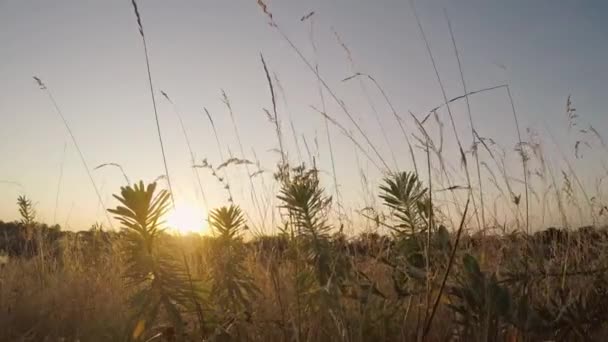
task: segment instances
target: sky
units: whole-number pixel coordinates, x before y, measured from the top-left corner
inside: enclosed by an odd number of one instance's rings
[[[17,219],[16,197],[24,193],[35,203],[40,221],[61,224],[66,229],[84,229],[106,218],[72,140],[45,92],[38,88],[31,76],[41,77],[49,89],[71,128],[107,208],[118,204],[111,197],[125,182],[117,168],[92,169],[104,163],[120,163],[131,180],[151,181],[164,173],[142,45],[130,0],[56,0],[52,1],[0,0],[0,220]],[[139,5],[146,37],[161,129],[176,202],[204,207],[193,173],[189,153],[174,107],[160,95],[161,89],[169,95],[183,121],[197,161],[207,158],[215,167],[222,162],[204,107],[209,110],[217,127],[224,156],[243,157],[221,92],[225,90],[232,108],[246,159],[259,161],[260,166],[250,165],[250,174],[260,168],[266,172],[253,180],[260,197],[269,204],[277,190],[272,175],[278,160],[277,137],[263,110],[272,106],[268,85],[260,59],[262,53],[273,76],[284,143],[292,162],[309,161],[306,145],[325,178],[325,187],[332,191],[332,169],[324,120],[313,108],[323,108],[317,78],[280,34],[271,26],[254,0],[216,0],[178,1],[139,0]],[[414,2],[449,99],[464,93],[444,11],[450,19],[469,91],[508,83],[523,133],[529,127],[540,133],[557,164],[563,151],[571,157],[576,134],[568,130],[566,100],[570,94],[583,128],[591,125],[601,133],[608,129],[605,101],[608,72],[608,24],[603,18],[608,9],[605,1],[487,1],[477,0],[451,1],[431,0]],[[388,105],[372,83],[359,79],[342,82],[356,71],[374,76],[406,123],[408,134],[417,132],[407,111],[421,117],[444,100],[408,0],[275,0],[266,2],[281,30],[312,64],[318,63],[320,75],[346,107],[392,169],[413,170],[404,139]],[[364,188],[374,188],[382,176],[335,126],[330,129],[342,205],[363,208],[369,195]],[[518,140],[511,107],[504,88],[471,97],[471,107],[477,131],[511,151]],[[574,165],[585,186],[592,187],[607,153],[595,150]],[[236,202],[249,209],[250,187],[243,166],[228,172]],[[199,170],[209,208],[225,204],[227,194],[206,170]],[[323,91],[327,113],[344,125],[369,150],[362,137],[327,91]],[[470,146],[472,137],[462,100],[451,107],[463,144]],[[442,111],[446,153],[455,153],[456,144],[446,111]],[[360,169],[369,173],[362,186]],[[303,22],[300,18],[313,11],[314,15]],[[340,42],[348,46],[352,63]]]

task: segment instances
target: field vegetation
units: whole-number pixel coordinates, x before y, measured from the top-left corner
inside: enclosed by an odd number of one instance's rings
[[[228,96],[223,95],[240,148],[240,155],[222,155],[222,133],[212,127],[222,161],[197,161],[178,111],[174,109],[186,139],[196,186],[205,202],[206,185],[199,173],[208,172],[225,192],[226,202],[208,211],[207,231],[184,235],[165,222],[175,204],[156,106],[157,93],[146,47],[145,58],[164,169],[160,179],[132,182],[119,165],[111,163],[97,167],[120,167],[126,185],[115,191],[113,203],[103,203],[83,151],[77,149],[101,204],[106,206],[107,220],[80,231],[69,231],[38,221],[33,200],[21,195],[16,204],[21,220],[0,223],[0,341],[452,341],[601,341],[608,333],[608,225],[601,173],[591,190],[575,171],[582,148],[607,152],[601,135],[591,126],[584,126],[570,98],[565,99],[564,114],[577,138],[571,153],[559,152],[560,164],[549,164],[543,141],[532,130],[521,127],[508,84],[468,91],[461,69],[463,94],[452,99],[447,96],[420,21],[416,18],[443,97],[442,104],[423,115],[399,112],[375,77],[356,71],[342,82],[361,82],[378,90],[403,134],[401,142],[387,140],[391,153],[406,154],[411,160],[411,170],[398,170],[377,148],[318,69],[280,27],[265,2],[258,0],[263,17],[316,78],[324,108],[312,108],[323,119],[332,165],[323,170],[306,144],[308,157],[294,158],[285,141],[293,136],[299,145],[294,124],[280,112],[277,80],[262,55],[260,65],[266,77],[271,107],[264,112],[276,136],[277,163],[271,166],[274,184],[263,189],[255,182],[261,166],[246,156]],[[348,208],[336,175],[329,128],[347,137],[361,158],[382,175],[376,184],[359,165],[353,167],[368,190],[365,208]],[[503,93],[512,109],[514,145],[503,147],[476,131],[468,98],[489,93]],[[226,171],[235,168],[246,169],[251,200],[244,204],[233,192],[238,181]],[[452,110],[455,103],[465,104],[471,134],[459,136]],[[47,93],[77,147],[78,142],[44,81],[35,77],[38,87]],[[145,49],[147,38],[136,1],[132,1],[135,19]],[[325,108],[325,102],[335,102],[352,131]],[[449,34],[459,66],[458,46],[450,25]],[[456,155],[446,155],[448,140]],[[405,126],[416,128],[415,134],[407,133]],[[172,104],[168,93],[158,93]]]

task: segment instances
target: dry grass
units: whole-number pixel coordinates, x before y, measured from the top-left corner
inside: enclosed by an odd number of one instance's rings
[[[22,222],[0,225],[0,341],[206,340],[211,341],[437,341],[454,340],[479,341],[600,340],[608,331],[608,253],[607,207],[600,178],[594,191],[585,187],[575,169],[583,147],[607,149],[602,136],[592,127],[574,130],[582,124],[569,96],[565,109],[569,127],[576,135],[573,163],[561,149],[556,164],[537,135],[524,136],[508,84],[468,91],[454,32],[447,21],[464,94],[449,99],[419,18],[412,8],[444,102],[421,115],[401,115],[376,77],[356,70],[350,50],[335,33],[348,58],[353,75],[341,81],[357,80],[389,148],[394,166],[390,167],[370,137],[320,71],[313,31],[314,11],[301,19],[310,23],[313,58],[308,58],[281,28],[265,1],[256,1],[272,27],[294,52],[317,82],[321,108],[311,107],[323,120],[330,155],[332,191],[325,191],[317,160],[321,152],[315,135],[316,152],[302,135],[311,167],[304,167],[294,123],[288,115],[298,159],[296,168],[285,143],[275,85],[280,92],[287,111],[286,94],[261,54],[261,61],[272,107],[265,112],[277,137],[279,156],[273,184],[264,183],[264,171],[252,148],[253,159],[247,156],[231,102],[223,90],[222,94],[240,154],[224,153],[226,133],[217,130],[211,114],[205,109],[221,157],[216,167],[206,160],[192,166],[203,199],[206,190],[196,168],[205,168],[226,191],[230,208],[219,208],[211,213],[211,236],[176,236],[163,232],[162,218],[167,208],[150,204],[154,186],[147,197],[129,184],[121,190],[121,195],[135,194],[131,201],[116,197],[126,207],[112,210],[122,224],[119,230],[104,231],[99,225],[84,233],[63,232],[35,221],[30,201],[21,198]],[[471,96],[503,91],[512,112],[516,144],[503,148],[477,130],[469,102]],[[358,165],[366,204],[364,208],[345,208],[338,178],[330,128],[337,128],[352,144],[359,164],[359,153],[375,168],[373,175]],[[171,191],[141,15],[136,2],[132,2],[142,40],[168,189],[159,196],[168,201]],[[407,145],[390,140],[366,84],[375,89],[397,123]],[[458,135],[453,104],[464,101],[471,132],[471,149]],[[414,173],[398,170],[395,154],[408,148]],[[247,185],[241,196],[256,213],[240,212],[232,184]],[[246,172],[239,183],[233,174],[229,183],[227,168],[243,166]],[[36,77],[39,87],[47,92],[71,135],[70,129],[46,86]],[[564,229],[544,230],[548,215]],[[194,165],[194,153],[179,114],[175,108]],[[453,141],[458,149],[456,155],[446,155],[444,147]],[[96,167],[118,166],[127,184],[129,180],[119,164],[107,163]],[[450,120],[450,134],[443,133],[443,120]],[[341,112],[332,114],[326,95]],[[517,172],[508,167],[510,159],[517,159]],[[424,160],[416,160],[414,149],[421,149]]]
[[[453,236],[451,257],[442,260],[432,277],[430,319],[424,320],[426,290],[423,279],[418,287],[415,274],[396,279],[395,265],[384,259],[399,249],[395,244],[384,246],[364,237],[350,239],[348,250],[341,249],[339,240],[332,238],[336,253],[343,254],[356,272],[357,286],[342,290],[338,303],[324,300],[317,303],[317,295],[300,293],[302,284],[293,281],[301,270],[293,260],[293,253],[277,244],[278,238],[265,238],[276,243],[263,245],[260,239],[248,244],[244,266],[260,293],[249,305],[247,315],[239,318],[222,316],[228,307],[215,305],[212,298],[206,298],[201,305],[209,328],[220,325],[225,334],[208,334],[210,340],[243,339],[262,341],[284,341],[298,338],[304,341],[332,340],[353,341],[384,340],[415,340],[425,335],[424,340],[433,341],[458,336],[461,326],[448,305],[459,303],[453,292],[465,278],[461,278],[467,267],[461,261],[464,254],[480,255],[480,243],[486,243],[489,250],[483,272],[488,275],[495,274],[513,298],[512,305],[516,308],[527,297],[536,315],[550,315],[541,322],[555,322],[551,327],[539,325],[527,332],[516,324],[516,317],[500,317],[500,328],[493,332],[500,339],[516,336],[519,341],[525,336],[533,339],[597,339],[606,332],[604,306],[608,301],[608,260],[603,252],[608,244],[607,233],[603,232],[600,238],[578,234],[567,239],[529,242],[523,235],[487,236],[487,242],[462,233],[461,243],[457,245],[458,236]],[[0,267],[0,340],[30,341],[59,340],[105,341],[123,339],[132,327],[129,323],[138,309],[130,305],[129,298],[132,294],[123,275],[125,271],[119,234],[103,242],[104,249],[93,251],[83,239],[69,233],[59,243],[58,252],[44,260],[45,267],[41,268],[40,259],[12,257],[8,263]],[[209,270],[213,268],[212,238],[182,237],[177,241],[195,279],[209,279]],[[196,340],[196,313],[188,310],[184,315],[190,340]],[[169,322],[161,319],[148,336],[164,331]],[[529,283],[529,294],[524,296],[519,292],[524,279]],[[476,335],[459,335],[468,340],[496,340]],[[530,266],[527,270],[522,267],[529,249],[532,253]],[[326,316],[321,305],[338,306]],[[567,253],[570,266],[567,272],[563,272],[563,263]],[[403,284],[394,284],[397,279],[402,279]]]

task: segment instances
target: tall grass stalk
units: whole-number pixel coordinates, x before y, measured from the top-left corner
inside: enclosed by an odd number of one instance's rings
[[[446,189],[451,193],[456,210],[459,211],[459,215],[463,215],[460,211],[460,207],[458,205],[458,200],[454,191],[462,187],[451,185],[453,184],[451,180],[450,175],[444,159],[440,151],[438,150],[428,132],[425,128],[424,125],[414,114],[410,112],[410,115],[416,123],[419,130],[423,134],[423,139],[420,139],[421,144],[426,147],[427,158],[429,158],[428,153],[432,150],[436,155],[440,165],[439,170],[440,175],[443,174],[448,182],[448,186]],[[451,212],[450,206],[447,206],[446,209],[448,213],[448,216],[451,216],[450,210]]]
[[[332,98],[342,111],[348,118],[365,140],[366,142],[373,151],[383,165],[385,171],[389,171],[391,169],[386,162],[376,147],[372,142],[369,137],[354,118],[344,103],[338,97],[332,89],[327,83],[323,77],[319,74],[318,69],[314,67],[310,61],[306,58],[300,50],[278,25],[269,11],[263,1],[259,0],[258,3],[270,21],[270,24],[288,44],[310,71],[317,77],[318,81],[322,84],[324,89],[329,93]]]
[[[275,222],[275,212],[273,209],[274,190],[266,185],[263,175],[266,171],[262,169],[260,161],[256,152],[252,146],[251,151],[254,158],[255,164],[258,170],[249,175],[249,178],[259,177],[262,189],[262,194],[261,199],[263,206],[263,215],[262,222],[265,223],[268,216],[268,212],[270,211],[271,217],[271,227],[276,227]],[[266,227],[264,224],[260,233],[266,233],[265,229]]]
[[[64,143],[64,145],[60,167],[56,193],[55,200],[55,205],[53,215],[53,223],[57,225],[57,215],[59,200],[61,187],[63,176],[64,166],[66,158],[67,144],[68,143]]]
[[[378,111],[373,101],[365,84],[362,80],[358,78],[357,80],[360,88],[373,114],[377,124],[383,137],[392,159],[394,164],[395,170],[399,170],[399,166],[394,152],[393,145],[387,135],[386,130],[383,124]],[[339,43],[346,52],[348,61],[349,61],[350,71],[353,75],[358,73],[350,50],[346,44],[341,38],[338,33],[334,29],[334,35]]]
[[[193,167],[196,162],[194,152],[181,115],[175,104],[168,95],[167,93],[161,90],[162,96],[170,103],[175,114],[179,122],[181,130],[185,140],[190,158],[191,163],[190,167],[193,171],[193,174],[197,182],[202,199],[206,210],[210,209],[204,189],[201,180],[198,169]]]
[[[506,90],[511,107],[515,125],[517,133],[519,150],[522,163],[525,191],[525,205],[526,221],[525,225],[526,229],[526,232],[529,236],[529,196],[528,175],[528,171],[527,162],[528,158],[525,153],[523,140],[522,140],[520,127],[517,114],[515,108],[514,102],[511,93],[510,88],[507,84]]]
[[[511,105],[513,117],[517,132],[518,140],[518,147],[521,159],[523,172],[525,191],[525,207],[526,219],[525,223],[526,239],[525,254],[524,258],[525,264],[525,275],[529,274],[531,251],[530,244],[528,240],[530,235],[529,226],[529,197],[528,174],[527,160],[528,160],[522,138],[517,114],[516,112],[514,103],[509,86],[507,86],[506,89],[509,101]],[[524,294],[528,294],[530,290],[528,278],[524,283]],[[568,261],[567,256],[564,265],[564,274],[565,274]],[[528,316],[529,312],[528,308],[526,307],[524,314]],[[570,243],[570,237],[568,237],[568,246]],[[524,333],[524,338],[526,337]]]
[[[312,153],[311,152],[309,145],[304,134],[302,134],[302,140],[306,150],[308,158],[308,160],[311,165],[313,164],[313,160],[315,159]]]
[[[446,107],[453,131],[459,149],[461,166],[465,172],[467,181],[467,186],[471,189],[471,182],[465,153],[457,131],[454,119],[444,85],[438,70],[438,68],[428,40],[425,33],[419,16],[415,7],[414,0],[410,0],[410,6],[416,21],[421,36],[425,44],[426,50],[427,52],[435,73],[436,79],[441,90],[442,96]],[[448,178],[448,184],[450,188],[452,185]]]
[[[150,67],[149,56],[143,27],[141,18],[137,4],[136,0],[131,0],[132,4],[137,21],[139,32],[142,39],[144,50],[147,72],[150,91],[157,131],[166,178],[170,193],[170,197],[174,208],[175,207],[175,203],[171,181],[169,174],[169,170],[162,137],[156,101],[152,78]]]
[[[203,108],[204,111],[210,123],[215,139],[217,146],[218,151],[220,158],[220,163],[224,163],[226,161],[224,155],[221,142],[213,119],[210,113],[207,108]],[[230,202],[234,201],[233,200],[233,196],[231,187],[226,168],[224,168],[224,179],[226,180],[227,190],[230,197]]]
[[[118,169],[125,180],[126,184],[127,185],[131,184],[129,179],[122,166],[121,164],[111,162],[109,163],[100,164],[93,169],[96,170],[107,167],[114,167]]]
[[[425,340],[429,332],[438,307],[440,302],[447,283],[448,278],[455,261],[455,257],[463,230],[467,214],[470,201],[470,195],[465,205],[464,212],[456,234],[454,245],[450,254],[448,265],[445,272],[436,298],[433,304],[429,318],[425,326],[423,333],[423,340]]]
[[[593,221],[593,224],[596,224],[595,215],[591,201],[582,184],[575,172],[571,164],[564,153],[559,147],[555,138],[547,126],[544,127],[559,152],[562,159],[566,164],[568,168],[588,203]],[[556,194],[556,199],[562,219],[566,228],[571,227],[568,223],[566,209],[558,186],[553,172],[550,167],[548,170],[552,180],[554,190]],[[562,271],[561,287],[565,288],[566,274],[568,270],[568,262],[570,254],[568,250],[564,259]],[[570,237],[568,237],[568,244],[570,244]],[[580,222],[580,224],[584,224],[584,222]]]
[[[78,143],[74,134],[67,121],[50,90],[44,82],[38,77],[34,76],[33,78],[36,82],[40,89],[44,91],[47,95],[51,102],[56,112],[60,118],[69,134],[73,143],[76,148],[81,161],[85,169],[90,182],[93,187],[98,200],[99,204],[103,209],[107,220],[110,227],[113,228],[113,224],[109,215],[106,211],[106,208],[100,192],[94,180],[83,153]]]
[[[571,228],[567,218],[567,214],[559,188],[556,181],[555,176],[551,168],[548,168],[548,172],[551,178],[552,184],[552,188],[554,189],[555,195],[556,200],[564,228]],[[568,263],[568,257],[569,253],[567,253],[563,263],[562,270],[561,287],[564,288],[566,279],[565,276],[567,271]],[[568,243],[570,243],[570,239],[568,239]]]
[[[319,72],[319,63],[318,50],[314,34],[314,17],[309,17],[310,24],[309,39],[313,51],[314,59],[315,76],[321,107],[324,114],[327,111],[325,98]],[[333,145],[331,137],[331,133],[329,127],[329,119],[324,116],[324,125],[326,137],[332,170],[332,175],[334,186],[334,191],[338,205],[340,209],[342,202],[337,175]]]
[[[273,78],[277,88],[280,92],[282,101],[290,124],[290,126],[294,141],[294,145],[298,154],[298,162],[301,164],[303,160],[300,144],[298,140],[298,136],[293,119],[291,112],[289,109],[286,92],[280,81],[280,80],[276,73],[273,73]]]
[[[498,170],[499,170],[506,187],[509,192],[509,197],[507,200],[508,204],[515,203],[515,194],[511,185],[510,179],[503,162],[502,166],[500,162],[493,151],[490,148],[483,138],[480,137],[476,131],[475,133],[478,139],[478,140],[484,148],[496,166]],[[481,165],[485,165],[486,169],[491,175],[497,189],[504,195],[503,189],[499,186],[496,177],[486,162],[481,162]],[[519,220],[520,211],[516,204],[516,208],[513,210],[513,206],[509,206],[513,212],[515,218]]]
[[[591,198],[585,189],[580,179],[576,173],[572,164],[568,159],[565,154],[558,145],[557,140],[545,124],[545,130],[549,135],[549,136],[559,153],[562,159],[566,165],[569,171],[572,175],[577,185],[584,197],[590,209],[590,214],[593,220],[594,225],[596,222],[596,216],[594,210],[593,212],[593,207],[592,203]],[[585,224],[582,221],[581,224]]]
[[[265,74],[269,88],[270,93],[271,97],[273,122],[275,126],[275,130],[278,140],[282,163],[285,164],[286,162],[286,153],[284,149],[282,136],[281,125],[278,115],[274,88],[268,67],[266,62],[262,54],[260,52],[260,58]]]
[[[434,215],[433,204],[433,185],[429,142],[427,139],[426,151],[428,184],[429,208],[428,206],[429,213],[427,233],[425,265],[426,271],[426,298],[424,322],[427,322],[429,313],[432,290],[432,275],[430,269],[431,237],[433,230]],[[423,329],[423,341],[425,336]]]
[[[125,185],[129,185],[130,183],[130,181],[123,168],[120,164],[112,162],[108,162],[110,163],[104,163],[99,165],[94,168],[94,170],[99,170],[103,168],[109,167],[113,167],[118,168],[122,176],[125,181]]]
[[[222,100],[228,110],[231,121],[236,138],[241,154],[241,158],[246,158],[242,142],[236,121],[233,111],[232,106],[227,95],[223,89],[222,91]],[[260,220],[263,220],[264,215],[263,214],[260,206],[257,191],[253,180],[250,176],[251,172],[248,164],[245,164],[245,168],[247,173],[247,178],[249,181],[251,189],[251,195],[252,202],[258,213]],[[263,222],[260,222],[260,228],[263,224]]]
[[[356,73],[350,77],[343,80],[343,81],[347,81],[350,79],[361,76],[365,76],[373,83],[380,93],[391,110],[392,113],[399,126],[402,133],[406,141],[414,169],[416,173],[418,173],[418,169],[411,142],[408,135],[405,130],[402,118],[398,114],[396,110],[382,86],[381,86],[373,76],[367,74],[361,73]]]
[[[470,104],[467,87],[460,57],[451,23],[446,9],[444,9],[445,16],[453,46],[455,55],[458,65],[459,73],[465,97],[464,97],[471,130],[472,142],[472,150],[475,161],[477,175],[479,186],[479,192],[481,215],[481,222],[477,210],[476,215],[478,226],[482,233],[482,236],[485,236],[486,225],[485,220],[485,205],[483,195],[483,189],[477,145],[474,122],[472,117]],[[477,208],[473,195],[473,206]],[[471,193],[473,190],[471,186]]]
[[[313,110],[320,114],[335,126],[340,129],[340,130],[344,136],[350,139],[353,143],[365,156],[376,168],[379,172],[383,170],[381,167],[369,154],[355,138],[351,132],[350,132],[342,125],[328,114],[318,109],[313,106],[310,106]]]

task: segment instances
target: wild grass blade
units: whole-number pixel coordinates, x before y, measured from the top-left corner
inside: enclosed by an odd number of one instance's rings
[[[64,143],[64,145],[62,159],[60,166],[59,175],[57,185],[56,195],[55,202],[55,206],[53,214],[53,220],[54,224],[57,224],[57,214],[59,202],[60,193],[63,176],[64,166],[66,158],[67,144],[68,143]]]
[[[172,204],[175,206],[174,194],[169,173],[168,165],[162,136],[157,107],[151,72],[148,50],[141,17],[136,0],[132,0],[132,4],[138,25],[138,29],[142,39],[143,44],[148,80],[156,125],[158,138],[164,167],[166,178],[170,193]]]
[[[76,148],[82,164],[93,187],[98,200],[99,204],[103,209],[105,213],[106,218],[111,229],[113,225],[109,215],[105,212],[106,208],[100,192],[94,180],[83,153],[78,143],[74,134],[67,121],[50,90],[44,82],[38,77],[34,76],[33,78],[36,82],[40,89],[46,93],[54,108],[57,114],[60,118],[69,134],[73,143]]]
[[[202,185],[201,179],[197,168],[192,167],[196,162],[194,152],[181,115],[175,104],[171,99],[167,93],[161,90],[162,95],[171,105],[180,125],[181,130],[185,140],[190,158],[191,163],[190,168],[192,168],[195,179],[196,178],[200,193],[204,203],[206,210],[210,209],[206,194]]]

